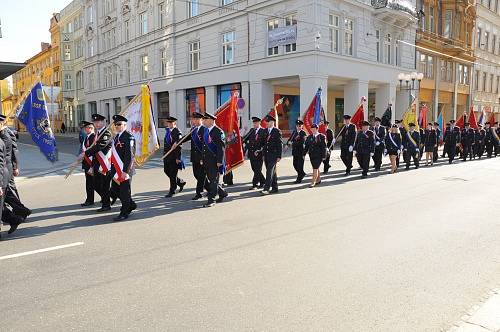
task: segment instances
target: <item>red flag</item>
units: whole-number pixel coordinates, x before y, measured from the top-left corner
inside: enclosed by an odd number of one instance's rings
[[[323,107],[321,105],[321,95],[322,89],[321,91],[321,87],[314,96],[309,106],[304,114],[303,118],[304,126],[305,131],[310,134],[312,132],[311,128],[314,122],[318,122],[318,132],[325,134],[327,129],[324,123],[325,118],[326,119]]]
[[[419,115],[419,125],[420,127],[425,129],[427,126],[427,113],[429,109],[427,105],[426,104],[422,104],[424,105],[421,105]]]
[[[275,126],[275,127],[279,129],[279,119],[278,112],[276,108],[275,108],[268,113],[268,114],[276,119]],[[261,120],[261,125],[263,128],[267,128],[267,123],[266,119],[267,115]]]
[[[465,128],[464,127],[465,119],[466,116],[465,113],[456,121],[455,125],[461,129]]]
[[[469,114],[469,121],[470,127],[474,129],[478,129],[478,125],[475,114],[473,107],[471,107]]]
[[[362,129],[362,122],[363,122],[365,118],[364,113],[364,105],[362,101],[358,108],[354,115],[353,115],[351,119],[351,123],[355,124],[357,128],[358,129]]]
[[[216,125],[224,131],[225,135],[225,155],[226,173],[241,165],[244,161],[242,142],[238,120],[237,107],[238,97],[237,93],[234,93],[230,100],[220,107],[216,114],[217,116]]]
[[[491,125],[494,126],[492,125],[496,122],[495,118],[495,115],[492,111],[489,119],[488,122],[490,122]]]

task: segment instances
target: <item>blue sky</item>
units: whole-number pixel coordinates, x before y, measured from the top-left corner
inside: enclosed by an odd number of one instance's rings
[[[61,11],[72,0],[0,0],[0,15],[2,34],[2,38],[0,38],[0,61],[4,61],[23,62],[39,52],[41,48],[40,42],[50,42],[50,35],[49,30],[52,13]]]

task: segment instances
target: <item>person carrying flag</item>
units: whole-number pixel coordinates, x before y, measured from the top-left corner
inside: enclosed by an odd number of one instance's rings
[[[467,157],[469,157],[469,160],[475,159],[474,152],[473,153],[475,146],[475,133],[474,131],[471,127],[470,129],[470,125],[467,121],[464,125],[465,127],[462,132],[461,137],[461,141],[463,149],[462,158],[463,161],[466,161]]]
[[[345,174],[346,176],[350,175],[351,170],[353,166],[352,166],[354,146],[356,138],[356,132],[357,130],[355,125],[351,123],[351,116],[347,114],[343,116],[344,120],[344,126],[338,136],[338,137],[342,136],[341,145],[341,158],[346,168]]]
[[[131,194],[131,179],[134,172],[134,160],[136,148],[135,145],[135,138],[131,133],[127,131],[127,118],[120,115],[114,115],[113,120],[116,134],[113,140],[112,155],[112,165],[111,174],[110,174],[114,181],[112,185],[113,187],[113,192],[116,192],[122,204],[119,215],[112,220],[117,221],[121,221],[127,219],[132,211],[138,207],[132,199]]]
[[[375,149],[373,157],[375,171],[380,171],[382,164],[382,159],[385,148],[386,127],[381,126],[381,119],[375,116],[373,130],[375,141]]]
[[[82,169],[85,173],[86,189],[86,200],[80,205],[83,207],[94,206],[94,177],[91,157],[84,156],[82,163]],[[91,147],[94,143],[96,136],[93,123],[88,121],[82,121],[81,126],[85,134],[82,144],[81,151],[84,152]]]
[[[287,147],[291,145],[292,146],[293,166],[297,174],[297,177],[294,183],[297,184],[301,183],[306,174],[304,171],[304,167],[305,157],[304,147],[307,135],[303,128],[304,122],[300,120],[296,120],[296,127],[292,133],[286,144]]]
[[[334,140],[334,134],[333,130],[329,127],[329,121],[325,120],[324,125],[326,126],[326,130],[325,134],[327,142],[327,145],[326,156],[323,162],[324,166],[324,174],[328,173],[328,172],[331,167],[330,163],[331,153],[333,150]]]
[[[266,168],[266,178],[265,185],[262,192],[263,195],[267,195],[271,193],[278,193],[277,163],[279,163],[282,157],[282,150],[283,146],[282,141],[282,132],[277,128],[275,126],[276,119],[272,116],[268,115],[266,119],[268,126],[266,130],[266,137],[263,149],[264,157],[264,161]]]
[[[205,128],[203,132],[202,164],[206,174],[208,190],[208,201],[202,206],[207,207],[213,207],[217,201],[217,203],[221,203],[228,195],[219,184],[219,176],[224,173],[225,168],[224,163],[225,136],[223,131],[215,125],[216,116],[206,112],[203,118],[203,124]],[[216,202],[215,198],[218,195],[219,197]]]
[[[392,174],[396,172],[398,167],[397,160],[398,159],[402,149],[402,141],[400,132],[397,124],[393,124],[389,132],[386,136],[386,140],[385,144],[387,153],[389,156],[391,164],[391,169],[390,173]]]
[[[415,130],[416,126],[414,123],[409,123],[409,131],[405,132],[405,136],[406,136],[403,140],[404,151],[406,152],[406,170],[409,170],[411,162],[411,159],[413,159],[414,165],[417,170],[419,167],[419,159],[421,138],[420,137],[420,133]]]
[[[442,134],[439,123],[438,122],[434,122],[434,129],[436,133],[438,143],[433,152],[433,162],[435,162],[439,159],[439,155],[438,151],[439,145],[442,140]]]
[[[169,192],[164,196],[169,199],[175,195],[177,187],[179,187],[179,192],[182,192],[186,182],[180,178],[178,176],[179,169],[183,167],[181,156],[181,146],[177,145],[182,138],[182,132],[177,128],[176,123],[177,119],[173,117],[169,117],[166,119],[167,123],[167,127],[164,140],[164,152],[165,154],[172,149],[174,150],[169,155],[164,158],[164,173],[168,176],[170,183]]]
[[[482,124],[478,124],[479,129],[476,132],[476,145],[476,149],[475,153],[479,160],[480,159],[481,159],[484,153],[485,149],[485,142],[486,132]]]
[[[262,120],[258,117],[252,117],[253,128],[247,133],[243,139],[243,142],[247,151],[253,173],[252,184],[251,190],[255,190],[259,188],[263,188],[265,182],[265,178],[262,172],[263,164],[263,156],[262,149],[265,144],[266,134],[266,130],[260,126]]]
[[[96,141],[87,150],[80,155],[80,159],[87,158],[92,159],[92,169],[94,181],[94,190],[100,195],[102,204],[101,208],[96,211],[98,212],[105,212],[111,210],[110,199],[110,186],[111,178],[109,173],[110,169],[109,155],[112,147],[112,134],[105,125],[106,121],[105,117],[99,114],[93,114],[92,117],[94,127],[96,130]]]
[[[362,169],[362,177],[364,178],[368,176],[369,167],[370,161],[370,157],[374,156],[375,146],[375,136],[373,131],[369,130],[370,123],[366,121],[362,121],[362,130],[357,133],[357,136],[355,141],[354,152]]]
[[[319,169],[326,156],[327,147],[327,143],[326,136],[318,132],[318,124],[314,124],[310,127],[312,132],[307,138],[305,144],[305,148],[303,153],[304,157],[308,152],[313,170],[312,182],[310,186],[312,188],[321,183],[320,173]]]
[[[403,124],[403,121],[401,120],[396,120],[395,123],[396,123],[398,127],[402,142],[402,146],[404,146],[405,140],[407,136],[406,135],[407,131]],[[407,152],[405,151],[403,147],[402,147],[402,153],[398,155],[397,159],[396,160],[397,167],[399,168],[400,162],[400,157],[402,157],[404,162],[406,163],[407,156]]]
[[[489,121],[485,123],[485,146],[487,157],[487,158],[491,158],[492,157],[494,145],[493,140],[492,130],[491,125],[491,121],[490,123]]]
[[[431,167],[432,166],[434,162],[434,154],[439,142],[437,133],[435,129],[434,130],[433,125],[432,123],[428,123],[427,128],[425,131],[423,138],[423,142],[422,144],[424,147],[426,155],[426,161],[425,166],[428,166],[429,160],[430,160]]]

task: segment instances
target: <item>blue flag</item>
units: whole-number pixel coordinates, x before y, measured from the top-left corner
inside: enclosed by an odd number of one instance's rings
[[[26,99],[22,108],[17,115],[19,121],[24,125],[31,136],[33,141],[40,149],[49,161],[53,162],[57,161],[57,156],[56,141],[50,126],[50,122],[41,83],[37,83],[32,89]]]
[[[316,98],[315,102],[314,117],[313,124],[319,125],[321,121],[321,98],[322,90],[323,89],[319,88],[316,94],[315,98]]]

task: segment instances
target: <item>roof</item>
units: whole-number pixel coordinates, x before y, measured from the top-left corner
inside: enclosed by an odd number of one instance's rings
[[[0,80],[2,80],[10,76],[19,70],[25,67],[27,65],[24,63],[4,62],[0,62]]]

